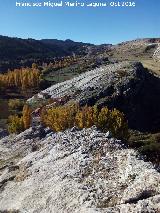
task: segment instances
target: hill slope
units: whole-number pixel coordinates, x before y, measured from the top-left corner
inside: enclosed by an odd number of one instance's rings
[[[112,46],[109,52],[110,57],[119,60],[128,60],[135,61],[145,59],[152,59],[153,55],[157,48],[160,43],[160,38],[151,38],[149,39],[138,39],[136,40],[123,42],[119,44]]]
[[[61,41],[63,40],[52,39],[48,39],[40,40],[30,39],[12,38],[4,36],[0,36],[0,60],[8,60],[25,59],[32,58],[34,59],[44,57],[50,57],[70,55],[73,53],[80,53],[83,49],[85,45],[90,45],[92,44],[87,44],[80,42],[75,42],[71,40]]]
[[[70,80],[54,85],[47,89],[43,91],[29,100],[30,103],[40,101],[39,99],[44,99],[46,95],[54,99],[54,98],[68,96],[70,100],[76,100],[82,105],[86,104],[91,105],[97,104],[98,106],[102,106],[106,105],[110,108],[116,108],[125,113],[129,122],[129,127],[143,131],[160,131],[160,102],[159,98],[160,90],[160,79],[151,74],[148,70],[143,67],[141,63],[137,63],[129,62],[125,61],[101,67],[84,73]]]
[[[139,39],[131,41],[123,42],[117,45],[106,44],[98,45],[88,44],[90,43],[75,42],[68,39],[64,41],[55,39],[41,39],[43,40],[28,39],[12,38],[4,36],[0,36],[0,72],[6,71],[10,69],[18,68],[22,66],[31,66],[32,63],[35,62],[39,63],[46,62],[48,63],[52,61],[54,57],[59,57],[72,55],[74,54],[84,56],[84,60],[87,58],[91,58],[97,56],[104,56],[108,57],[110,61],[121,61],[125,60],[136,61],[141,61],[147,64],[151,62],[153,58],[159,58],[159,53],[158,49],[160,42],[160,38]]]
[[[113,45],[107,52],[106,50],[106,56],[112,61],[125,61],[123,60],[132,61],[138,61],[142,63],[143,63],[144,67],[145,67],[151,70],[152,72],[158,74],[156,75],[160,75],[160,38],[150,38],[146,39],[139,39],[131,41],[123,42],[117,45]]]
[[[12,67],[17,66],[30,65],[35,61],[46,61],[50,62],[54,57],[60,57],[68,55],[77,54],[81,55],[85,54],[86,48],[87,46],[91,46],[91,44],[87,44],[80,42],[76,42],[69,40],[64,41],[53,39],[38,40],[32,39],[28,39],[12,38],[4,36],[0,36],[0,71],[6,71],[8,67],[8,69],[12,69]]]

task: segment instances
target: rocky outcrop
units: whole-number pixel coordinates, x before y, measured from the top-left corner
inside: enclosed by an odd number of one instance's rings
[[[156,77],[143,67],[141,63],[119,62],[121,63],[117,63],[105,66],[86,72],[70,80],[54,85],[28,100],[30,103],[34,101],[41,101],[41,99],[50,98],[56,99],[58,98],[69,97],[69,100],[76,100],[82,105],[88,104],[89,105],[97,104],[99,106],[107,105],[110,108],[117,108],[124,112],[129,122],[129,127],[142,131],[160,131],[160,99],[158,98],[160,93],[160,79]]]
[[[86,98],[87,94],[90,98],[91,96],[91,91],[97,95],[101,92],[102,94],[102,92],[107,90],[106,95],[110,95],[113,93],[119,93],[125,91],[128,87],[130,83],[130,81],[135,79],[137,77],[143,76],[142,72],[143,70],[138,68],[142,68],[142,65],[140,63],[136,63],[120,62],[122,63],[117,63],[92,70],[88,72],[86,72],[70,80],[57,84],[56,84],[45,90],[41,92],[37,95],[30,99],[29,98],[29,102],[38,100],[36,99],[38,98],[42,99],[44,98],[48,95],[52,98],[57,98],[62,97],[66,95],[70,95],[73,98],[78,101],[81,101]],[[120,89],[123,90],[123,91],[120,91]]]
[[[158,44],[158,46],[153,55],[153,59],[158,60],[156,61],[160,61],[160,44]]]
[[[124,146],[122,142],[109,137],[108,133],[103,133],[99,131],[94,127],[78,131],[75,127],[64,132],[54,133],[49,129],[45,129],[42,136],[40,126],[35,130],[29,129],[18,135],[11,135],[0,140],[1,159],[0,170],[0,211],[34,212],[51,212],[55,213],[64,212],[79,212],[83,213],[88,212],[129,213],[156,212],[160,212],[160,175],[153,167],[150,163],[146,163],[137,154],[137,152]]]
[[[8,131],[5,129],[1,129],[0,127],[0,139],[8,135]]]

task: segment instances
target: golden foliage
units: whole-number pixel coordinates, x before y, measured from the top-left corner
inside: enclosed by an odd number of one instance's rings
[[[72,104],[72,105],[56,107],[48,109],[43,109],[41,113],[41,118],[42,122],[46,124],[46,125],[52,129],[57,132],[58,131],[62,131],[68,128],[74,127],[73,126],[75,122],[75,116],[78,110],[78,106],[76,104]]]
[[[10,88],[14,87],[24,89],[30,88],[34,88],[38,87],[39,83],[39,79],[40,73],[38,69],[32,68],[24,68],[20,69],[15,69],[14,71],[10,71],[4,74],[0,74],[0,83],[1,87],[8,88]]]
[[[128,138],[129,134],[128,133],[128,125],[126,121],[125,120],[124,114],[118,110],[117,109],[113,109],[110,114],[110,125],[109,123],[110,130],[115,137],[120,138]]]
[[[25,130],[26,129],[28,129],[30,127],[31,123],[31,110],[29,106],[28,105],[24,105],[22,114],[24,115],[22,117],[23,121]]]
[[[107,130],[109,130],[110,113],[111,113],[107,107],[103,107],[105,108],[102,108],[98,115],[98,119],[97,126],[98,127],[104,131]]]
[[[52,129],[56,132],[60,131],[64,131],[66,129],[76,126],[81,129],[84,128],[89,128],[94,125],[95,125],[100,129],[105,132],[110,131],[114,137],[121,139],[128,138],[128,126],[123,113],[116,109],[110,110],[106,107],[99,109],[95,106],[91,107],[92,106],[85,106],[81,108],[76,103],[72,103],[72,104],[64,106],[59,106],[46,109],[44,106],[41,112],[41,122]],[[18,133],[30,127],[31,123],[31,110],[28,105],[24,105],[23,110],[23,115],[20,119],[17,115],[9,117],[9,123],[8,128],[10,133]]]
[[[13,115],[9,116],[8,121],[8,129],[9,133],[19,133],[30,127],[31,123],[31,110],[29,106],[28,105],[24,105],[23,110],[23,114],[20,118],[18,115]]]
[[[86,106],[84,107],[76,113],[75,124],[77,126],[81,129],[84,128],[88,128],[94,125],[94,116],[93,118],[94,111],[92,107],[88,107]]]
[[[18,117],[17,115],[11,115],[10,117],[9,115],[8,122],[8,129],[9,133],[19,133],[23,131],[24,130],[24,126],[22,117]]]
[[[52,129],[57,132],[58,131],[63,131],[68,128],[75,126],[79,127],[80,129],[84,128],[88,128],[94,125],[95,125],[100,129],[103,131],[111,131],[111,132],[113,136],[121,139],[122,138],[126,138],[128,135],[128,126],[123,113],[122,113],[116,109],[110,110],[106,107],[104,107],[100,110],[95,106],[93,107],[85,106],[81,108],[76,104],[72,104],[74,105],[71,105],[55,107],[48,109],[43,109],[43,110],[41,114],[41,119],[44,124]]]
[[[36,63],[32,63],[32,69],[38,69],[38,65]]]

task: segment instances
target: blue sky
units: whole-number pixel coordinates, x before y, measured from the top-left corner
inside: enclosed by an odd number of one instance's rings
[[[132,8],[106,7],[108,8],[63,8],[18,8],[15,6],[16,0],[0,0],[0,34],[15,37],[40,39],[44,38],[71,39],[77,41],[89,42],[97,44],[106,43],[117,43],[128,40],[147,37],[160,37],[160,0],[135,0],[136,4],[136,7]],[[43,2],[43,0],[17,0],[17,2]],[[112,2],[109,0],[94,0],[92,2]],[[57,2],[61,0],[49,0],[52,2]],[[79,1],[88,2],[92,0],[81,0]],[[77,0],[68,0],[74,2]],[[121,2],[126,0],[119,0]]]

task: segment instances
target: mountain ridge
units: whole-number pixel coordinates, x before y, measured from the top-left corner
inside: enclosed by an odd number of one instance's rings
[[[77,55],[84,55],[86,50],[86,46],[92,46],[94,45],[80,42],[76,42],[69,40],[64,41],[55,39],[41,40],[37,40],[29,38],[30,39],[12,38],[5,36],[0,36],[0,72],[7,71],[7,69],[11,69],[18,68],[24,66],[30,66],[34,62],[48,62],[48,63],[56,57],[70,56],[74,54]]]
[[[134,44],[139,42],[144,45],[151,43],[156,45],[156,43],[160,43],[160,38],[147,38],[137,39],[120,43],[115,45],[109,44],[105,44],[95,45],[95,44],[79,42],[68,39],[64,40],[52,39],[43,39],[37,40],[32,38],[24,39],[13,37],[4,36],[0,35],[0,72],[5,72],[9,69],[19,68],[23,66],[25,67],[27,66],[31,67],[32,63],[36,62],[37,63],[47,62],[48,63],[54,59],[55,57],[59,57],[75,55],[86,56],[90,57],[91,55],[102,54],[106,54],[106,52],[110,51],[110,55],[114,55],[110,58],[118,57],[120,56],[114,53],[119,49],[125,45]],[[153,46],[151,49],[157,48]],[[125,53],[125,58],[127,55]],[[142,55],[144,54],[142,51]],[[143,52],[143,47],[142,50]]]

